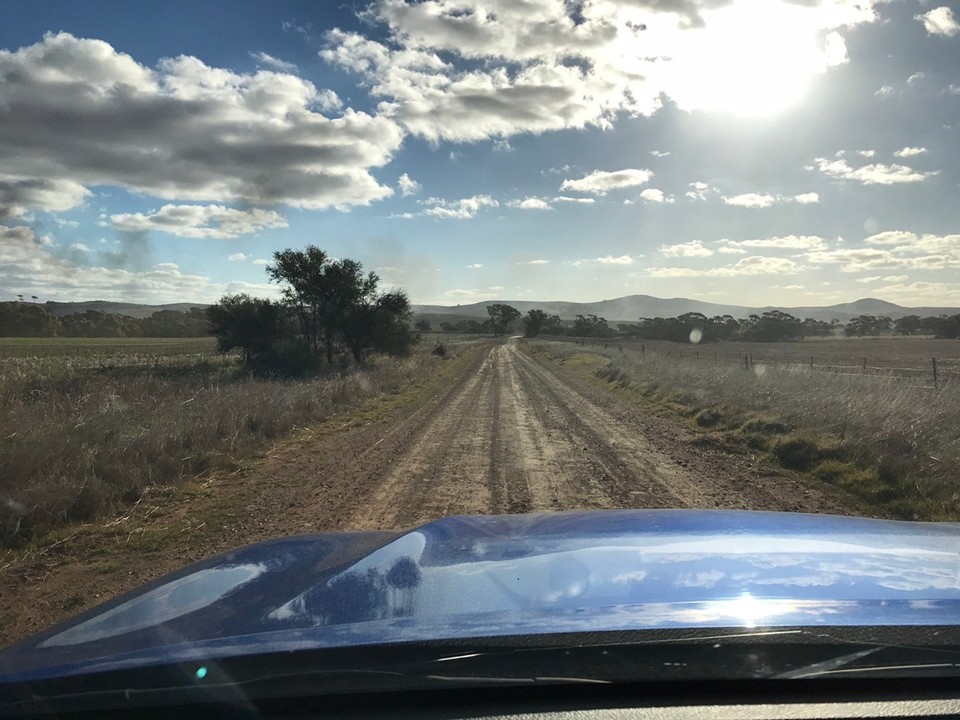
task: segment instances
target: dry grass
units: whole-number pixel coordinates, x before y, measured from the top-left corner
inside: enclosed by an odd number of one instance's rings
[[[590,367],[586,353],[595,357],[593,373],[660,408],[680,412],[702,427],[721,434],[723,441],[749,451],[763,453],[785,467],[810,473],[823,481],[839,486],[883,514],[905,518],[960,519],[960,383],[952,382],[936,390],[900,380],[874,376],[846,376],[810,371],[802,366],[785,367],[758,362],[751,370],[732,362],[711,362],[686,354],[641,353],[628,347],[581,347],[569,343],[538,342],[535,347],[581,367]],[[879,359],[895,362],[896,356]]]
[[[366,368],[312,380],[292,381],[246,378],[231,358],[200,352],[144,353],[139,349],[124,348],[94,357],[74,353],[7,356],[0,365],[0,501],[0,543],[12,545],[69,523],[89,520],[138,499],[147,487],[170,484],[220,468],[230,467],[296,428],[327,417],[339,408],[397,390],[443,361],[422,350],[408,360],[377,359]]]

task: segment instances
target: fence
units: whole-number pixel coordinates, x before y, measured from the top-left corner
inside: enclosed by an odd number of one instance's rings
[[[708,362],[736,362],[746,369],[756,371],[768,367],[773,367],[799,371],[826,372],[836,375],[869,378],[899,379],[913,382],[915,387],[941,389],[960,376],[960,358],[932,358],[922,366],[905,367],[901,359],[850,355],[837,355],[795,354],[790,357],[773,357],[769,351],[731,351],[718,347],[676,344],[665,341],[642,341],[630,338],[607,339],[566,336],[540,336],[540,339],[604,348],[631,349],[644,355],[649,353],[661,356]]]

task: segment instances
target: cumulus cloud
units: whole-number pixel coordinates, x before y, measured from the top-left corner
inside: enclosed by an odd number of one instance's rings
[[[217,283],[204,276],[183,273],[175,263],[161,263],[140,271],[109,267],[103,261],[105,256],[80,243],[65,257],[58,256],[48,238],[38,236],[28,227],[0,226],[0,286],[10,293],[57,298],[64,301],[98,299],[119,301],[159,303],[188,302],[213,302],[225,293],[246,291],[259,295],[277,296],[277,285],[238,283]]]
[[[904,231],[886,231],[867,237],[864,241],[867,247],[857,248],[838,248],[830,250],[824,248],[804,255],[810,263],[840,265],[840,270],[849,273],[882,270],[906,270],[911,269],[938,270],[960,268],[960,235],[948,235],[920,234]]]
[[[397,184],[402,196],[408,196],[416,194],[420,192],[423,186],[418,182],[410,178],[407,173],[403,173],[398,180]]]
[[[857,168],[852,167],[842,159],[831,160],[824,158],[815,158],[817,169],[823,174],[837,179],[852,180],[859,182],[865,185],[887,185],[920,182],[938,174],[938,171],[919,171],[903,165],[895,164],[871,164]]]
[[[644,169],[626,169],[617,171],[606,171],[596,170],[579,179],[565,179],[560,186],[560,190],[568,190],[599,195],[603,195],[612,190],[638,186],[647,183],[653,175],[652,171]]]
[[[960,31],[960,23],[957,22],[950,7],[942,6],[933,9],[925,13],[915,16],[915,20],[921,21],[928,34],[949,37],[956,36]]]
[[[554,208],[544,199],[533,197],[529,197],[521,200],[511,200],[506,203],[508,207],[527,210],[550,210]]]
[[[659,251],[663,256],[670,257],[708,257],[715,253],[708,248],[704,247],[700,241],[695,240],[690,242],[671,245],[664,245],[660,246]]]
[[[790,274],[804,271],[805,267],[788,258],[782,258],[759,256],[749,256],[732,265],[720,266],[704,270],[691,268],[671,267],[653,267],[648,272],[648,276],[657,278],[680,277],[733,277],[772,274]]]
[[[673,197],[665,195],[662,190],[655,188],[647,188],[640,192],[640,198],[648,202],[661,203],[673,203]]]
[[[481,209],[491,207],[499,207],[499,202],[488,195],[478,195],[456,200],[446,200],[438,198],[429,198],[422,201],[423,205],[430,206],[421,213],[426,216],[453,219],[469,219],[474,217]]]
[[[926,147],[915,147],[907,146],[893,153],[895,157],[904,158],[911,157],[927,153]]]
[[[29,178],[0,175],[0,218],[21,218],[31,210],[38,210],[56,212],[66,211],[80,205],[91,193],[79,183],[62,179]]]
[[[154,230],[182,237],[195,238],[233,238],[257,232],[265,228],[284,228],[288,226],[286,220],[276,211],[259,209],[241,210],[218,205],[177,205],[169,204],[152,213],[132,213],[112,215],[110,219],[116,229],[131,232]]]
[[[553,198],[553,202],[588,204],[594,204],[595,202],[594,198],[590,197],[580,197],[558,196]]]
[[[243,261],[247,260],[249,256],[244,253],[235,253],[228,256],[228,261],[232,262]]]
[[[364,205],[393,193],[378,183],[368,171],[389,162],[402,141],[403,131],[392,119],[349,110],[332,119],[313,109],[327,97],[311,83],[293,75],[267,70],[244,74],[210,66],[191,56],[164,59],[148,68],[105,42],[58,32],[16,52],[0,51],[0,107],[4,108],[4,122],[0,124],[0,162],[6,174],[22,179],[69,182],[83,186],[114,185],[165,199],[207,202],[243,202],[254,205],[279,203],[312,209]]]
[[[522,262],[518,263],[518,265],[529,265],[534,266],[550,264],[550,261],[546,259],[535,259],[530,261]]]

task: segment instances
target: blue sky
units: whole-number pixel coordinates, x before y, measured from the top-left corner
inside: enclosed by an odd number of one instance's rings
[[[590,301],[637,293],[739,304],[817,305],[873,296],[908,305],[960,305],[960,10],[937,2],[730,0],[375,0],[371,2],[165,3],[6,2],[0,12],[0,298],[35,295],[41,300],[213,301],[226,292],[275,293],[263,269],[274,250],[315,243],[334,255],[356,258],[422,303],[453,304],[498,298]]]

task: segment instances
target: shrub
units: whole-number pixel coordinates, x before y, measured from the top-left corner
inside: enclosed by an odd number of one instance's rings
[[[695,417],[695,421],[698,426],[703,427],[711,427],[717,424],[722,418],[721,413],[716,409],[711,408],[700,411]]]

